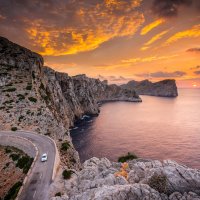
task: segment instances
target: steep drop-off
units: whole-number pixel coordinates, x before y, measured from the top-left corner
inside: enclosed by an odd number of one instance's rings
[[[120,100],[137,102],[141,100],[137,94],[133,90],[122,89],[118,86],[114,85],[107,85],[106,82],[99,81],[101,80],[89,78],[84,75],[80,75],[72,77],[65,73],[59,73],[50,68],[43,66],[43,60],[42,56],[27,49],[11,42],[5,38],[0,37],[0,121],[0,130],[12,130],[23,129],[33,131],[50,136],[56,140],[59,146],[65,143],[66,149],[60,154],[64,155],[62,161],[67,165],[79,163],[78,159],[78,155],[73,148],[69,134],[69,127],[73,125],[75,120],[81,118],[84,114],[95,115],[99,113],[98,101],[107,101]]]
[[[148,80],[140,81],[130,81],[126,84],[121,85],[122,88],[127,89],[134,90],[140,95],[161,96],[159,97],[174,97],[178,96],[178,93],[176,84],[175,80],[170,79],[166,79],[158,82],[153,83]]]

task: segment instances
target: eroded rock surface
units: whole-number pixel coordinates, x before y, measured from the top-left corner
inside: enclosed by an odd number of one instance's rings
[[[200,170],[192,169],[182,165],[180,165],[173,161],[167,160],[162,162],[158,161],[146,160],[139,159],[128,162],[129,168],[127,169],[128,175],[127,179],[121,176],[117,177],[114,174],[120,170],[121,164],[112,162],[105,158],[100,159],[96,158],[89,159],[83,165],[83,169],[72,177],[71,179],[66,181],[64,195],[61,197],[52,198],[52,200],[105,200],[103,199],[119,200],[146,199],[153,200],[151,199],[162,200],[200,200]],[[161,179],[158,177],[165,177],[165,179]]]
[[[140,81],[133,81],[135,80],[128,82],[128,83],[121,86],[122,88],[131,89],[135,90],[139,95],[148,95],[153,96],[170,97],[174,97],[178,96],[178,93],[176,84],[175,80],[171,79],[167,79],[165,80],[153,83],[148,80]]]

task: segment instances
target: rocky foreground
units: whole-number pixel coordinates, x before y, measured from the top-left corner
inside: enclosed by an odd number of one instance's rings
[[[138,159],[130,161],[126,164],[111,162],[105,158],[100,159],[96,158],[89,159],[83,165],[83,169],[79,172],[73,175],[70,180],[65,181],[65,191],[62,191],[63,195],[60,197],[55,197],[51,200],[145,200],[185,200],[200,200],[200,170],[192,169],[182,165],[180,165],[173,161],[167,160],[162,162],[158,161],[146,160]]]
[[[177,87],[176,84],[175,80],[170,79],[166,79],[158,82],[152,83],[152,82],[148,80],[140,81],[130,81],[126,84],[122,85],[121,87],[125,89],[130,89],[134,90],[140,95],[161,96],[159,97],[177,97],[178,95]]]

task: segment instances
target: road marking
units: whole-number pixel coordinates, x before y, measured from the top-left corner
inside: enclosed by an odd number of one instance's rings
[[[36,194],[36,189],[33,195],[33,199],[34,198]]]
[[[42,173],[40,176],[40,180],[42,177]]]

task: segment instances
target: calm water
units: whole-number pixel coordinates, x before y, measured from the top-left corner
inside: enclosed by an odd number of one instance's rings
[[[144,102],[140,103],[121,102],[107,103],[102,106],[101,109],[100,115],[76,129],[71,132],[73,142],[80,155],[81,160],[83,161],[94,156],[99,157],[107,157],[114,161],[120,156],[127,153],[128,151],[136,153],[139,157],[157,159],[161,160],[166,159],[172,159],[191,167],[200,168],[200,90],[196,89],[180,89],[178,98],[168,98],[145,96],[141,96]]]

